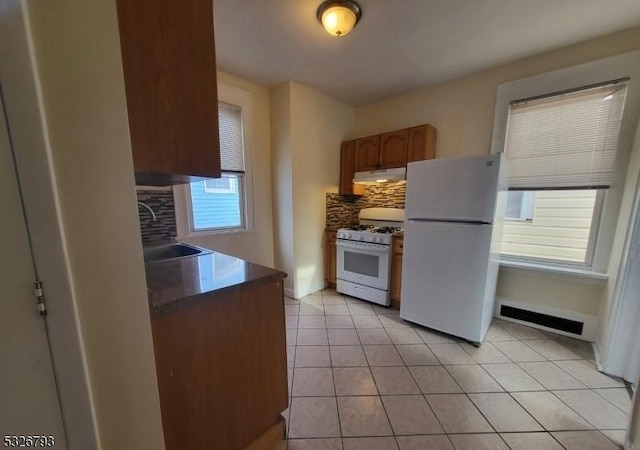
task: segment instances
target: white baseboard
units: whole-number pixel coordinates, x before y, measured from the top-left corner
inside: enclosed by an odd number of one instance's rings
[[[294,290],[289,288],[284,287],[284,295],[287,297],[292,299],[296,299],[295,297]]]
[[[578,312],[534,303],[517,301],[505,298],[496,297],[494,316],[503,320],[513,322],[554,333],[590,342],[595,342],[597,337],[599,317]],[[508,317],[503,317],[500,313],[502,305],[509,306],[525,310],[576,321],[583,322],[583,327],[582,334],[578,335],[537,324]]]

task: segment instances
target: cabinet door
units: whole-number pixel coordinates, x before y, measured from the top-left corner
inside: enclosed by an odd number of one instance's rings
[[[172,184],[173,174],[177,182],[190,181],[190,177],[220,177],[220,158],[218,128],[218,110],[213,15],[213,4],[211,0],[117,0],[120,37],[134,167],[137,178],[139,173],[153,183],[152,174],[165,174],[157,178],[167,180],[166,184]]]
[[[408,155],[407,162],[419,161],[421,160],[434,159],[436,154],[437,130],[429,124],[411,128],[408,131]]]
[[[380,135],[379,135],[356,139],[356,157],[355,172],[375,170],[379,168]]]
[[[380,136],[380,156],[379,160],[380,168],[384,169],[393,168],[402,168],[406,166],[407,160],[408,130],[404,129],[391,132],[385,133]]]
[[[356,143],[355,139],[350,141],[346,141],[341,144],[340,178],[339,193],[343,195],[364,195],[364,186],[360,185],[353,185],[353,179],[355,171],[356,157]]]
[[[236,286],[230,291],[205,294],[190,306],[151,318],[151,322],[159,396],[166,450],[225,449],[245,449],[275,423],[279,415],[287,406],[287,365],[283,284],[281,280]]]
[[[399,304],[401,297],[402,265],[403,251],[403,239],[396,237],[393,240],[391,270],[390,293],[391,300],[395,303]]]
[[[336,242],[336,231],[326,231],[325,266],[325,277],[328,282],[335,284],[337,280],[337,264],[336,257],[337,259]]]

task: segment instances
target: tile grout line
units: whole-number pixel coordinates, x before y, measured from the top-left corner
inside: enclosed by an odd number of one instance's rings
[[[289,446],[288,441],[290,439],[291,425],[291,418],[293,410],[293,393],[295,380],[296,364],[296,358],[298,347],[298,339],[299,321],[300,317],[299,313],[299,309],[300,305],[298,300],[298,313],[296,323],[295,333],[294,352],[293,365],[292,369],[291,382],[291,391],[289,394],[289,412],[288,416],[286,438],[287,438],[287,450]]]
[[[334,389],[334,395],[338,425],[340,444],[341,447],[344,448],[342,425],[340,418],[340,411],[338,403],[338,394],[335,381],[335,375],[333,363],[333,359],[331,353],[331,348],[327,331],[327,347],[329,354],[329,361],[332,381]],[[326,314],[324,310],[324,294],[322,294],[323,304],[323,313],[325,317],[325,330],[328,330],[326,327]]]
[[[628,390],[625,388],[591,388],[592,391],[601,398],[605,400],[610,404],[617,408],[621,411],[626,415],[629,416],[630,414],[626,411],[625,411],[617,405],[613,403],[613,402],[606,398],[598,392],[597,391],[598,389],[602,390],[607,389],[623,389]],[[632,401],[633,399],[631,396],[630,400]]]
[[[370,374],[377,392],[377,397],[379,400],[385,414],[386,419],[392,434],[391,435],[399,449],[399,445],[396,438],[396,434],[388,414],[386,407],[382,399],[382,395],[379,388],[375,378],[373,374],[372,367],[369,358],[364,350],[364,345],[360,336],[358,332],[358,328],[353,320],[353,315],[349,309],[352,320],[354,324],[355,331],[367,363],[367,368]],[[374,317],[379,320],[378,315],[374,309]],[[389,338],[388,334],[386,338]],[[366,344],[369,345],[374,345],[372,344]]]
[[[453,443],[448,436],[447,432],[441,421],[431,406],[426,396],[409,367],[404,359],[400,353],[397,349],[396,345],[392,339],[392,344],[394,348],[399,355],[405,367],[411,378],[418,388],[419,391],[427,406],[433,415],[440,427],[443,431],[447,439],[453,447]],[[444,366],[435,353],[431,349],[421,336],[416,332],[419,338],[424,344],[429,351],[440,364],[442,366]],[[458,384],[455,379],[454,383]]]
[[[601,431],[603,430],[598,429],[570,406],[563,401],[549,389],[543,385],[534,377],[528,372],[519,365],[531,361],[526,361],[518,363],[514,361],[510,358],[508,356],[504,355],[509,361],[517,367],[525,372],[529,376],[541,385],[544,389],[544,391],[549,392],[563,404],[576,413],[580,417],[592,426],[594,426],[593,430],[597,431],[604,436],[610,441],[610,439]],[[400,354],[397,347],[398,344],[392,339],[390,339],[391,343],[390,346],[392,346],[395,352],[399,355],[403,365],[397,367],[404,367],[408,371],[410,375],[412,380],[417,384],[421,393],[422,391],[409,368],[414,366],[409,366],[402,356]],[[378,393],[377,397],[379,398],[385,412],[386,417],[390,426],[391,424],[388,413],[382,401],[383,396],[380,392],[377,385],[375,378],[372,373],[372,367],[369,359],[365,354],[365,359],[367,362],[367,367],[370,372]],[[527,414],[533,418],[536,423],[540,424],[542,428],[546,434],[550,434],[557,443],[555,436],[551,435],[551,432],[541,425],[535,417],[531,416],[531,413],[518,402],[513,396],[513,392],[509,391],[505,391],[518,405],[524,409]],[[481,415],[495,432],[495,434],[499,435],[501,440],[504,442],[504,440],[499,432],[495,431],[495,428],[482,412],[477,407],[470,398],[468,393],[462,389],[463,393],[467,398],[471,402]],[[598,388],[587,387],[587,389],[580,389],[583,390],[587,390],[592,391],[600,398],[617,409],[626,414],[622,409],[608,399],[605,398],[594,390]],[[568,375],[572,379],[576,379],[574,377],[556,364],[556,360],[549,360],[545,355],[541,355],[545,360],[540,362],[547,362],[551,363],[556,367],[560,369]],[[470,365],[477,365],[486,371],[481,363],[471,355],[469,353],[464,347],[459,345],[463,350],[467,354],[475,361],[475,364]],[[360,346],[364,351],[364,345],[358,333],[359,328],[355,326],[354,322],[354,330]],[[445,364],[434,354],[435,359],[439,362],[441,366],[445,368],[446,373],[451,374],[451,372],[447,369]],[[429,350],[433,353],[428,343],[424,339],[423,337],[419,335],[420,339]],[[390,337],[388,329],[389,327],[385,327],[383,322],[382,327],[388,339]],[[438,418],[434,412],[434,416],[442,428],[448,439],[449,435],[444,429]],[[333,359],[330,352],[329,353],[330,363],[332,371],[332,375],[334,375],[333,368]],[[379,320],[381,315],[374,308],[374,315],[371,317],[375,317]],[[499,385],[504,389],[504,386],[499,382],[489,373],[490,378],[492,379]],[[327,342],[329,351],[331,347],[329,344],[328,337],[328,329],[325,321],[325,330],[327,330]],[[297,354],[297,332],[296,334],[296,346],[295,344],[294,354]],[[522,342],[528,339],[515,338],[514,341]],[[584,358],[580,358],[575,361],[587,361],[589,360]],[[456,379],[450,375],[456,384],[456,385],[460,386]],[[350,314],[349,315],[353,323],[353,314],[351,314],[351,310],[349,310]],[[426,394],[422,393],[420,394],[426,401]],[[392,426],[391,426],[394,438],[397,437],[395,433]],[[295,364],[295,356],[294,359],[294,375],[295,373],[295,369],[297,366]],[[517,391],[520,392],[541,392],[539,391]],[[323,313],[326,319],[326,313],[323,305]],[[335,375],[333,378],[334,388],[335,391]],[[536,350],[528,346],[532,351],[536,352]],[[427,404],[430,409],[431,408],[427,399]],[[336,403],[338,396],[336,390]],[[396,438],[395,440],[397,445],[399,445]],[[499,349],[496,347],[497,351],[501,353]],[[350,304],[346,300],[347,306]],[[341,428],[341,424],[339,420],[339,425]],[[298,322],[298,329],[300,328]],[[485,364],[491,364],[490,362]],[[450,434],[456,434],[455,432]],[[469,434],[467,433],[461,433],[464,434]],[[493,343],[494,342],[488,341],[489,342]],[[572,350],[567,349],[568,351]],[[433,410],[430,411],[433,413]],[[612,389],[615,387],[611,387]],[[573,391],[574,389],[570,389]],[[561,343],[558,344],[562,345]],[[341,433],[342,436],[342,430]]]
[[[415,377],[409,368],[406,362],[397,348],[397,345],[389,335],[386,328],[383,323],[383,328],[391,342],[391,344],[398,355],[399,355],[404,367],[415,384],[418,389],[420,393],[419,395],[423,398],[429,410],[442,430],[447,439],[453,447],[453,443],[448,436],[446,431],[442,423],[433,409],[430,404],[425,394],[423,393],[421,388]],[[439,363],[443,366],[440,360],[431,349],[421,336],[416,332],[418,338],[422,341],[429,351],[436,359]],[[396,437],[396,444],[397,442],[397,436],[394,430],[394,437]],[[415,331],[413,327],[410,327],[411,329]],[[384,407],[384,402],[381,401]],[[453,381],[457,384],[455,380]],[[380,396],[382,397],[382,393]],[[375,383],[375,376],[374,381]],[[386,407],[385,410],[386,413]],[[393,426],[392,429],[393,432]]]
[[[573,407],[567,403],[553,391],[549,390],[548,392],[554,396],[557,399],[564,405],[566,406],[575,413],[588,424],[594,428],[592,429],[596,431],[600,431],[600,429],[594,424],[586,418],[578,411]],[[588,391],[594,391],[592,392],[596,395],[598,394],[591,388],[589,388]]]

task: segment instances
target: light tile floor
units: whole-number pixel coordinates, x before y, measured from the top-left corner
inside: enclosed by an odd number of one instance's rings
[[[288,438],[278,450],[433,450],[558,449],[603,450],[621,448],[631,403],[625,384],[596,371],[591,344],[496,319],[481,347],[477,348],[463,341],[403,321],[395,311],[326,290],[300,300],[285,299],[290,406],[283,414],[287,422]]]

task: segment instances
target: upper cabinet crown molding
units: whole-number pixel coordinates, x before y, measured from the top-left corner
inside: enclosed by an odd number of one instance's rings
[[[204,177],[217,177],[221,176],[218,125],[218,109],[213,15],[213,2],[209,0],[117,0],[119,28],[133,158],[137,184],[158,185],[170,185]]]

